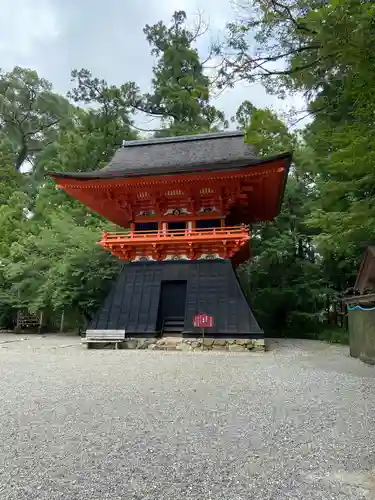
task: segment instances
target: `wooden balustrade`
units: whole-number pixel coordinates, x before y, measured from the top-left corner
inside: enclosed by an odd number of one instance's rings
[[[192,259],[196,259],[204,255],[216,255],[222,258],[234,258],[241,249],[242,260],[249,258],[250,252],[248,243],[250,239],[250,234],[248,226],[243,226],[208,228],[187,228],[183,230],[171,230],[165,229],[142,231],[131,230],[126,232],[104,233],[99,244],[114,255],[131,262],[137,258],[151,258],[155,260],[163,260],[171,256],[175,258],[182,257]]]
[[[248,226],[243,225],[241,226],[210,228],[201,228],[199,229],[189,228],[182,230],[168,230],[130,231],[126,232],[104,233],[101,242],[115,243],[116,242],[129,242],[133,240],[139,240],[143,241],[148,240],[171,240],[176,238],[185,240],[216,239],[227,239],[250,236]]]

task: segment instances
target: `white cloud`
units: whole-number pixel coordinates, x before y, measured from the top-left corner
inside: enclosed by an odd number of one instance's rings
[[[3,65],[16,65],[22,60],[33,59],[36,54],[40,49],[40,46],[58,37],[58,25],[55,11],[48,0],[1,0],[0,5],[0,53]]]
[[[40,75],[50,80],[57,91],[65,93],[70,86],[70,71],[74,68],[88,68],[97,76],[115,84],[131,80],[137,82],[144,91],[150,86],[153,60],[142,30],[146,23],[153,24],[160,20],[168,22],[175,10],[186,10],[190,21],[194,21],[194,15],[201,11],[205,20],[210,23],[210,32],[198,40],[198,50],[203,58],[207,55],[211,42],[222,33],[227,22],[234,18],[230,0],[147,0],[147,9],[145,2],[124,2],[124,0],[108,0],[104,2],[87,0],[0,0],[0,47],[1,67],[9,69],[16,65],[37,69]],[[290,100],[283,102],[267,94],[261,85],[238,84],[234,89],[223,92],[213,103],[223,110],[228,118],[234,115],[239,105],[245,100],[249,100],[259,107],[272,107],[283,110],[291,104]],[[144,128],[153,128],[157,126],[152,119],[144,117],[137,123],[143,123]]]

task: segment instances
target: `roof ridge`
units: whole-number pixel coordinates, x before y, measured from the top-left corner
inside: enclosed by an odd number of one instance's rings
[[[224,131],[220,132],[214,132],[190,135],[177,136],[160,138],[143,139],[127,141],[123,140],[121,148],[148,146],[160,144],[165,144],[185,142],[202,141],[208,140],[225,138],[232,137],[244,137],[244,132],[240,131]]]

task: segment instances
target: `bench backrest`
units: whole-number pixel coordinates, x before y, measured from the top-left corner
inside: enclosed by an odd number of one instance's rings
[[[125,330],[87,330],[86,333],[86,337],[87,339],[96,340],[121,340],[125,339]]]

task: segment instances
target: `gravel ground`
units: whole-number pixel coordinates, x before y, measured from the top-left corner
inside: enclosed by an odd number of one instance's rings
[[[232,500],[339,499],[375,499],[375,368],[348,357],[347,349],[310,341],[281,341],[268,353],[237,354],[232,353],[84,350],[76,337],[31,337],[22,339],[11,335],[1,335],[0,340],[1,403],[0,408],[0,498],[13,500],[98,499]]]

